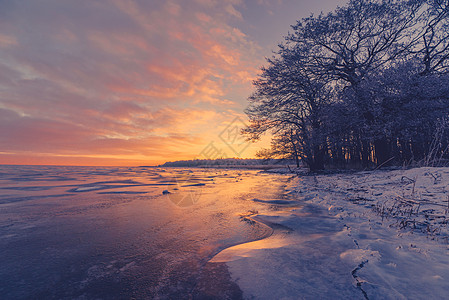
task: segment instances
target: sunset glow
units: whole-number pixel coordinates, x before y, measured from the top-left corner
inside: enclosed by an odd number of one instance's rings
[[[218,136],[236,117],[245,120],[243,110],[252,91],[252,83],[264,61],[296,20],[312,13],[333,9],[340,1],[243,1],[239,0],[217,1],[212,0],[166,1],[65,1],[49,1],[2,2],[0,10],[0,164],[103,165],[152,165],[172,160],[196,158],[211,141],[229,157],[253,157],[257,150],[268,145],[269,139],[250,146],[242,153],[234,153]]]

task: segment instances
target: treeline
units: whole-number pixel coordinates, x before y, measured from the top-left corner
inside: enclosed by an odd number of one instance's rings
[[[272,148],[259,152],[259,157],[300,158],[313,171],[322,170],[325,166],[348,167],[371,167],[389,164],[398,164],[447,158],[448,136],[446,131],[449,108],[449,0],[372,0],[352,0],[346,6],[338,8],[333,12],[303,19],[294,26],[272,58],[267,59],[267,66],[263,67],[259,76],[254,82],[255,91],[249,98],[249,105],[246,110],[251,124],[243,131],[250,139],[256,140],[267,131],[273,134]]]
[[[212,159],[214,160],[206,159],[184,160],[170,162],[166,162],[158,167],[203,167],[226,166],[246,166],[269,165],[284,165],[293,163],[288,159],[251,159],[229,158],[225,158],[221,159]]]

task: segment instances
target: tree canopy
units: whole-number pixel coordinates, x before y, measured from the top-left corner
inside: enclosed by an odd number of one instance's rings
[[[251,123],[244,131],[250,139],[256,140],[267,131],[273,133],[272,149],[261,151],[260,156],[299,158],[313,171],[321,170],[327,165],[340,167],[355,166],[368,167],[394,163],[399,164],[427,159],[431,156],[444,158],[449,139],[445,131],[449,108],[449,0],[351,0],[347,5],[327,14],[313,15],[297,22],[273,56],[267,59],[267,63],[254,83],[255,91],[250,97],[246,111]]]

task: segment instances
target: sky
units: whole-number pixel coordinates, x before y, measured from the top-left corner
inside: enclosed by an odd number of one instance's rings
[[[244,113],[248,97],[253,90],[252,83],[264,64],[296,21],[313,13],[328,12],[347,2],[340,0],[81,0],[26,0],[8,1],[0,0],[0,164],[77,165],[156,165],[164,162],[183,159],[232,157],[251,158],[263,147],[269,147],[269,135],[259,143],[249,144],[236,133],[248,122]]]

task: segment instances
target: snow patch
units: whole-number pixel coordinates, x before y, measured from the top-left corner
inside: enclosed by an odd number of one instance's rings
[[[381,256],[379,252],[366,249],[349,249],[344,252],[340,254],[340,258],[343,260],[353,263],[359,263],[363,261],[379,261]]]

